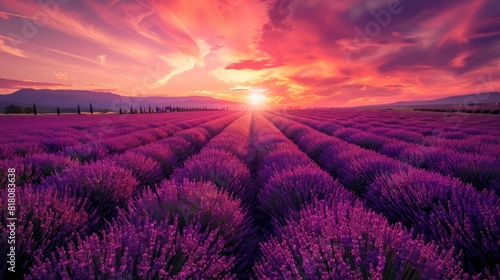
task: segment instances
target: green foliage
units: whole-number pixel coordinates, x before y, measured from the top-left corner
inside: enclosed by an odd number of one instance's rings
[[[5,114],[20,114],[24,113],[24,109],[20,106],[14,105],[15,104],[11,104],[5,107]]]
[[[24,113],[28,114],[32,114],[33,112],[33,108],[30,106],[24,108]]]

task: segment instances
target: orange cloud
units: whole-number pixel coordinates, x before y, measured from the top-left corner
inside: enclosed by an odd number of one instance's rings
[[[72,86],[67,84],[53,83],[41,82],[25,80],[19,80],[0,78],[0,89],[12,89],[33,88],[55,88],[70,87]]]

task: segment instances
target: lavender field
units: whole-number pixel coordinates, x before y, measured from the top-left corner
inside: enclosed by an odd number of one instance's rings
[[[164,114],[2,116],[0,145],[1,224],[8,225],[15,216],[15,245],[11,243],[9,227],[2,226],[0,279],[14,276],[29,279],[498,279],[500,272],[500,122],[499,115],[409,111],[352,109],[269,111],[207,111]],[[15,208],[6,209],[12,188],[6,187],[14,182],[15,186]],[[9,250],[14,245],[15,273],[8,272]]]

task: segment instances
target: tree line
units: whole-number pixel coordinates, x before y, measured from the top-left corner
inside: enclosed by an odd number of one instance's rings
[[[158,113],[176,112],[197,111],[222,111],[229,110],[229,107],[210,108],[207,106],[198,107],[180,106],[159,106],[151,107],[150,105],[147,107],[140,106],[135,108],[131,104],[130,108],[119,108],[118,114],[135,114]],[[37,115],[38,113],[37,108],[34,102],[32,106],[24,107],[12,104],[5,107],[5,114],[32,114]],[[78,103],[76,110],[76,114],[82,114],[82,110]],[[94,110],[91,102],[88,110],[90,114],[94,114]],[[55,114],[60,115],[62,111],[59,107],[56,107]],[[99,111],[104,113],[113,112],[113,111],[108,109],[104,109]],[[66,113],[74,113],[74,109],[70,110],[66,109]]]

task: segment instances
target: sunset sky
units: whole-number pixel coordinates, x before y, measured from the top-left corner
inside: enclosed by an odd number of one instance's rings
[[[197,95],[242,102],[251,101],[272,105],[351,106],[389,103],[402,100],[433,99],[459,94],[500,91],[500,2],[496,0],[278,0],[156,0],[106,0],[100,1],[70,0],[11,1],[3,0],[0,5],[0,94],[7,94],[22,88],[77,89],[105,91],[132,96],[178,96]]]

